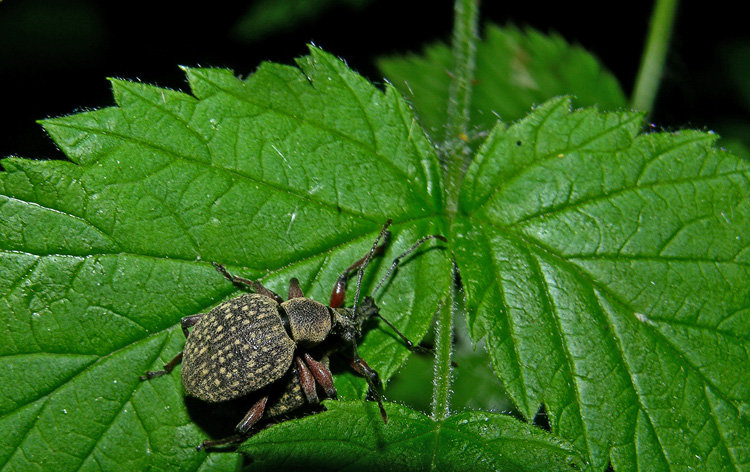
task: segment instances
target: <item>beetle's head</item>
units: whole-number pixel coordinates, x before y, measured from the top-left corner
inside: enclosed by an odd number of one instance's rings
[[[352,342],[361,337],[362,331],[362,327],[366,320],[373,316],[379,315],[379,309],[372,297],[367,296],[363,298],[356,308],[356,312],[351,308],[342,308],[332,309],[333,327],[331,331],[347,341]]]
[[[352,313],[355,324],[359,327],[363,325],[366,320],[373,316],[377,316],[379,313],[379,307],[377,307],[373,298],[369,296],[365,296],[362,300],[360,304],[356,307],[356,313]]]

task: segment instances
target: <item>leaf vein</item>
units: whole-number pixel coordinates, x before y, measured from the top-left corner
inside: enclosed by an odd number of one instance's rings
[[[691,177],[683,179],[675,179],[668,181],[661,181],[648,184],[643,184],[625,185],[615,191],[593,195],[571,203],[569,202],[558,207],[542,208],[541,211],[526,215],[512,222],[508,227],[519,226],[533,219],[543,217],[548,217],[581,207],[585,205],[602,201],[608,201],[617,196],[623,195],[629,192],[640,192],[646,189],[655,190],[661,187],[668,187],[686,185],[692,185],[696,182],[718,180],[722,180],[727,177],[735,175],[740,175],[744,176],[748,174],[748,170],[738,170],[735,171],[697,177]],[[658,192],[654,191],[653,194],[661,198],[664,203],[671,207],[671,202],[665,200],[660,196]],[[495,192],[496,194],[500,187]]]
[[[22,447],[24,443],[33,429],[35,428],[37,423],[41,419],[41,414],[37,414],[29,426],[21,437],[16,445],[16,453],[21,453],[28,462],[34,463],[34,461],[30,460],[26,455]],[[45,407],[49,401],[49,395],[44,400],[38,411],[41,412]],[[13,455],[10,455],[8,460],[5,464],[6,466],[11,458],[12,460]],[[20,407],[16,409],[17,411]]]
[[[81,223],[95,230],[99,234],[104,237],[119,249],[122,249],[122,246],[108,234],[103,230],[84,218],[65,211],[35,202],[22,200],[11,196],[3,195],[5,198],[28,205],[35,206],[44,210],[63,215]]]
[[[142,103],[149,108],[157,110],[167,116],[171,117],[176,121],[182,124],[185,129],[194,136],[207,147],[207,143],[205,137],[201,135],[195,130],[189,124],[184,118],[173,112],[168,107],[160,105],[165,102],[155,102],[148,99],[142,94],[137,92],[138,87],[131,86],[127,88],[130,95],[138,99]]]
[[[529,260],[538,276],[534,278],[539,281],[541,297],[544,304],[548,307],[549,311],[552,315],[552,320],[556,327],[555,332],[559,347],[565,359],[568,366],[570,378],[574,380],[570,384],[578,404],[576,408],[585,438],[586,450],[586,457],[591,457],[591,453],[590,442],[587,422],[583,416],[579,405],[583,404],[583,398],[579,388],[579,384],[577,380],[579,376],[576,372],[575,363],[571,355],[570,349],[566,342],[560,322],[560,314],[550,295],[550,288],[543,270],[541,260],[536,256],[527,248]]]
[[[280,109],[268,109],[266,105],[257,102],[253,100],[247,95],[241,95],[232,90],[223,87],[219,84],[206,79],[206,81],[212,84],[215,88],[236,99],[247,103],[261,109],[265,109],[270,112],[283,116],[292,121],[309,126],[334,136],[342,140],[350,143],[379,158],[377,161],[385,164],[390,168],[406,182],[412,181],[408,175],[407,175],[386,156],[379,155],[377,146],[356,139],[334,128],[324,126],[320,120],[309,120],[305,119],[299,114],[293,114]],[[364,118],[370,128],[370,132],[374,134],[374,129],[365,113]],[[422,199],[422,203],[428,204],[427,200],[424,195],[418,194]],[[295,193],[288,189],[283,189],[291,193]],[[373,137],[373,143],[377,142]],[[357,103],[361,106],[358,98]]]

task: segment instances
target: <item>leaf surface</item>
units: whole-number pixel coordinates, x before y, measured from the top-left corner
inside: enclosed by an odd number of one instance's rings
[[[398,92],[379,90],[326,53],[314,48],[296,67],[266,64],[244,82],[225,69],[186,69],[192,95],[121,80],[111,81],[118,106],[44,121],[44,127],[72,162],[5,159],[0,180],[0,317],[6,329],[0,331],[0,427],[5,433],[0,444],[0,470],[221,470],[238,461],[235,454],[209,455],[193,449],[207,434],[228,435],[245,411],[219,419],[204,416],[212,407],[183,397],[179,372],[144,383],[137,378],[146,370],[159,368],[183,348],[179,318],[204,311],[241,292],[213,269],[209,261],[225,263],[233,272],[253,278],[285,296],[290,278],[297,276],[306,295],[326,303],[338,274],[368,251],[387,218],[395,220],[387,252],[369,267],[362,290],[368,294],[394,257],[423,235],[448,233],[440,214],[442,202],[440,173],[434,152]],[[396,276],[376,295],[382,312],[412,339],[420,340],[428,328],[438,301],[446,292],[450,277],[448,253],[434,244],[404,260]],[[394,334],[373,320],[358,351],[386,381],[409,355]],[[362,398],[364,381],[356,379],[355,396]]]
[[[550,101],[509,129],[499,125],[486,141],[466,175],[453,236],[466,291],[470,333],[474,339],[487,338],[495,370],[522,413],[530,419],[544,403],[554,432],[574,442],[599,471],[611,460],[616,470],[634,470],[639,464],[653,470],[742,470],[749,466],[750,451],[750,273],[747,235],[750,231],[750,165],[712,146],[716,136],[699,132],[639,134],[641,115],[621,112],[601,113],[591,109],[571,112],[569,99]]]
[[[283,423],[260,433],[254,440],[245,443],[241,448],[253,462],[248,470],[279,470],[294,464],[305,463],[307,470],[355,471],[361,470],[408,471],[532,471],[579,470],[587,464],[570,447],[538,428],[522,423],[507,415],[479,412],[466,412],[455,415],[441,422],[436,422],[422,414],[399,405],[388,404],[388,424],[383,424],[377,406],[371,402],[343,402],[327,401],[327,413],[293,422]]]

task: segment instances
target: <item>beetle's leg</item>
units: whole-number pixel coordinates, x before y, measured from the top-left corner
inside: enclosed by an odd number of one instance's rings
[[[332,375],[329,369],[322,363],[316,360],[308,353],[304,353],[305,362],[309,367],[312,374],[316,381],[324,390],[328,398],[337,398],[337,391],[333,383]]]
[[[243,434],[236,434],[228,437],[216,440],[211,440],[205,439],[201,444],[196,447],[196,450],[200,451],[204,449],[208,449],[226,445],[232,445],[237,444],[243,441],[249,435]]]
[[[238,433],[244,434],[256,423],[262,418],[268,399],[268,395],[264,395],[261,399],[256,402],[235,428]]]
[[[304,296],[299,284],[299,282],[297,278],[290,279],[288,295],[288,299],[298,298],[302,298]]]
[[[182,361],[183,353],[181,350],[171,361],[164,365],[164,369],[159,371],[147,371],[144,375],[140,376],[140,380],[149,380],[164,375],[169,374],[178,363]],[[188,328],[193,326],[197,323],[199,319],[205,315],[205,312],[188,316],[181,318],[181,328],[186,338],[189,336]]]
[[[181,362],[183,356],[183,352],[181,351],[170,361],[164,365],[164,369],[159,371],[148,371],[143,375],[139,376],[140,380],[148,380],[164,375],[169,374],[177,364]]]
[[[315,379],[308,368],[299,356],[295,356],[295,360],[301,386],[308,403],[318,403],[319,399],[316,390]]]
[[[351,359],[350,366],[358,373],[364,377],[371,379],[376,386],[380,382],[379,377],[376,371],[369,366],[364,359],[360,358],[356,359]]]
[[[253,287],[254,282],[248,279],[233,275],[229,272],[223,264],[215,263],[217,262],[212,262],[212,264],[217,271],[230,281],[236,284],[244,284],[250,287]]]
[[[199,319],[205,315],[205,313],[201,313],[192,315],[181,318],[181,327],[184,334],[187,339],[189,333],[188,328],[193,326],[197,323]]]
[[[370,395],[374,397],[378,404],[382,418],[385,424],[387,424],[387,415],[383,404],[382,397],[377,388],[377,383],[379,382],[377,372],[368,365],[358,354],[356,345],[353,345],[353,356],[351,364],[355,371],[364,376],[368,384]]]
[[[441,235],[434,234],[422,237],[417,241],[408,249],[402,253],[393,260],[389,269],[372,292],[371,297],[378,290],[391,275],[394,271],[402,259],[413,252],[424,243],[433,239],[437,239],[443,242],[447,242],[447,239]]]
[[[239,443],[243,440],[248,437],[248,432],[263,416],[268,399],[268,395],[265,395],[257,401],[246,414],[238,424],[235,429],[238,434],[217,440],[204,440],[201,444],[196,447],[198,451],[215,447]]]
[[[393,220],[389,219],[384,226],[371,249],[368,253],[349,267],[340,275],[335,284],[330,297],[329,305],[333,308],[338,308],[342,306],[344,302],[347,281],[351,272],[362,269],[367,265],[372,257],[383,253],[387,242],[378,245],[381,239],[387,239],[390,233],[387,230]]]
[[[268,297],[280,304],[284,301],[279,295],[263,286],[260,282],[251,280],[241,277],[233,275],[226,269],[224,265],[215,262],[211,262],[217,271],[234,284],[243,284],[252,288],[254,292]]]
[[[413,252],[424,243],[432,239],[437,239],[444,242],[447,241],[445,237],[441,235],[429,235],[419,239],[408,249],[395,258],[391,264],[391,266],[372,292],[370,297],[374,296],[375,292],[379,289],[392,274],[395,270],[402,259]],[[432,350],[416,345],[410,340],[388,320],[378,313],[374,314],[377,316],[387,324],[404,342],[407,348],[413,352],[432,353],[434,352]]]

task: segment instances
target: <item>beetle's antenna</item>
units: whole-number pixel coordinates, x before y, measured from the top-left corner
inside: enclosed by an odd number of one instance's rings
[[[372,292],[371,297],[374,297],[375,292],[378,290],[393,273],[402,259],[413,252],[424,243],[432,239],[437,239],[444,242],[447,241],[445,237],[441,235],[429,235],[420,239],[416,242],[408,249],[394,259],[390,267],[384,276],[380,281]],[[432,350],[417,346],[410,340],[388,320],[378,313],[374,316],[377,316],[384,322],[402,339],[408,349],[414,352],[419,352],[432,353]]]
[[[384,276],[380,281],[372,292],[370,297],[374,297],[375,292],[379,289],[392,274],[402,259],[413,252],[424,243],[432,239],[437,239],[443,242],[447,242],[447,240],[444,236],[435,234],[422,237],[422,238],[417,241],[408,249],[394,259],[390,267]]]
[[[389,218],[383,227],[380,233],[373,244],[371,250],[367,254],[358,269],[357,275],[358,275],[354,301],[352,309],[352,313],[356,314],[356,311],[359,299],[361,288],[361,284],[365,267],[368,265],[378,247],[380,240],[384,238],[388,232],[387,230],[393,220]]]

